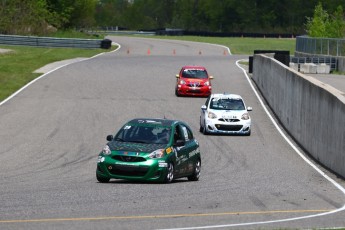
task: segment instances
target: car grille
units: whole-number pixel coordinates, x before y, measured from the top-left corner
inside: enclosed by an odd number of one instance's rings
[[[124,176],[145,176],[149,169],[149,166],[143,166],[125,165],[111,165],[113,166],[108,166],[108,169],[111,174],[119,175]]]
[[[228,125],[216,124],[215,126],[218,130],[229,131],[239,131],[241,130],[243,126],[241,125]]]
[[[115,155],[117,156],[113,156],[112,159],[113,159],[124,162],[141,162],[146,161],[145,158],[136,156],[129,156],[119,155]]]
[[[188,85],[186,86],[192,87],[199,88],[203,86],[198,82],[191,82],[186,84]]]
[[[218,119],[219,121],[226,122],[238,122],[241,120],[237,119],[231,119],[222,118]]]
[[[198,89],[194,90],[188,90],[185,92],[190,93],[203,93],[199,90]]]

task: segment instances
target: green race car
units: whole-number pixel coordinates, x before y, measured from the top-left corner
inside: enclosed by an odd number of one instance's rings
[[[178,178],[186,177],[191,181],[196,181],[200,178],[201,160],[199,145],[198,141],[194,138],[193,133],[189,126],[184,122],[175,120],[161,119],[140,118],[134,119],[128,122],[119,130],[115,136],[111,135],[106,136],[108,143],[99,154],[98,159],[96,173],[96,177],[99,182],[104,183],[109,182],[110,178],[141,181],[154,181],[158,182],[169,183]]]

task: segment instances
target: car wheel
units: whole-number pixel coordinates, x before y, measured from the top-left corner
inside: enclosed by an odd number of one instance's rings
[[[199,131],[202,132],[203,132],[203,128],[201,124],[202,124],[201,120],[201,116],[200,118],[200,126]]]
[[[173,181],[174,177],[174,165],[172,163],[168,163],[167,169],[167,173],[164,181],[166,183],[171,183]]]
[[[204,135],[207,135],[208,133],[205,122],[204,124],[203,129],[202,131]]]
[[[178,92],[177,88],[175,88],[175,94],[178,98],[180,96]]]
[[[97,180],[101,183],[108,183],[110,180],[110,178],[104,177],[102,177],[97,174],[96,175]]]
[[[189,181],[198,181],[200,176],[201,167],[201,163],[200,159],[198,159],[194,166],[194,171],[192,175],[187,177]]]

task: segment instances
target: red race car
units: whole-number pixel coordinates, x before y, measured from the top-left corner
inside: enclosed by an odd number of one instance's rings
[[[213,76],[209,76],[205,67],[199,66],[183,66],[180,71],[176,76],[177,80],[176,84],[175,93],[176,96],[195,96],[208,97],[212,92],[212,88],[211,81],[209,80],[213,79]]]

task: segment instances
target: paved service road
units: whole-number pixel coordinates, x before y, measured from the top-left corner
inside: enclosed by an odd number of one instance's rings
[[[186,228],[256,229],[345,227],[345,215],[342,209],[345,203],[344,181],[327,172],[337,187],[305,161],[288,143],[277,130],[274,124],[266,113],[242,70],[236,64],[237,60],[248,57],[228,55],[224,47],[206,44],[176,41],[120,37],[109,37],[122,46],[119,50],[69,65],[49,73],[0,106],[0,229],[163,229]],[[107,184],[99,184],[95,177],[97,155],[106,142],[105,136],[114,132],[125,122],[135,117],[164,117],[183,120],[190,124],[200,144],[202,153],[202,172],[200,181],[192,182],[182,179],[170,184],[138,183],[114,180]],[[252,135],[248,137],[204,135],[198,132],[200,108],[206,98],[193,98],[175,97],[174,92],[175,77],[181,65],[204,65],[215,78],[213,82],[214,92],[228,92],[241,94],[248,106],[252,106]]]

